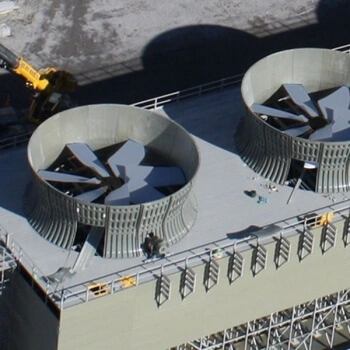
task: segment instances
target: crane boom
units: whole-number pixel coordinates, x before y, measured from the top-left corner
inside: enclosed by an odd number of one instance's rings
[[[77,85],[77,81],[71,73],[51,67],[43,69],[37,69],[22,57],[16,54],[0,43],[0,67],[9,71],[23,78],[26,82],[26,86],[34,91],[33,100],[30,109],[28,119],[36,124],[40,123],[55,113],[71,107],[71,101],[68,94],[74,92]]]

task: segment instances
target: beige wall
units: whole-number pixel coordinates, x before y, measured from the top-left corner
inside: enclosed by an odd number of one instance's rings
[[[313,299],[349,287],[350,265],[348,250],[341,240],[342,233],[339,225],[336,245],[323,255],[320,248],[320,230],[315,230],[314,253],[300,263],[297,254],[298,236],[291,238],[291,260],[277,270],[273,261],[275,245],[274,241],[268,245],[268,255],[267,268],[254,277],[250,269],[251,263],[251,251],[243,254],[245,259],[243,276],[230,285],[227,276],[228,258],[218,260],[221,269],[219,283],[206,293],[203,283],[204,265],[194,268],[197,274],[196,291],[182,301],[179,291],[180,274],[169,276],[172,282],[171,298],[158,308],[155,301],[155,281],[145,284],[108,296],[97,298],[93,301],[63,310],[60,330],[59,349],[94,349],[98,348],[113,349],[164,349],[228,328]]]

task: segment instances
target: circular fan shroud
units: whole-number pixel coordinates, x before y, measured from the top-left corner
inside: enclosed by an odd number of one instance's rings
[[[330,49],[296,49],[279,52],[266,57],[254,64],[246,73],[243,79],[241,89],[247,112],[241,120],[235,136],[239,153],[244,161],[255,171],[269,180],[283,185],[287,180],[293,163],[315,164],[314,179],[314,191],[322,193],[329,193],[350,191],[350,181],[348,169],[348,161],[350,154],[350,136],[342,138],[346,141],[334,142],[321,140],[317,141],[290,136],[265,122],[251,107],[254,104],[262,104],[267,100],[284,84],[302,84],[307,91],[311,94],[316,91],[327,90],[342,86],[350,86],[350,76],[349,72],[350,60],[350,55],[331,50]]]
[[[140,248],[147,233],[154,231],[169,246],[183,238],[195,222],[197,207],[196,201],[191,190],[193,181],[199,165],[198,151],[192,137],[180,126],[169,119],[151,111],[123,105],[92,105],[72,109],[53,116],[38,127],[30,139],[28,146],[28,159],[34,174],[32,184],[28,188],[25,209],[30,223],[43,237],[63,248],[70,249],[74,242],[78,226],[84,225],[96,231],[97,227],[104,231],[103,240],[103,256],[108,258],[137,256],[141,253]],[[179,190],[158,200],[134,205],[111,205],[86,202],[72,197],[60,191],[38,175],[39,169],[48,169],[68,143],[86,143],[92,150],[96,150],[130,140],[134,140],[164,157],[181,168],[187,181]]]

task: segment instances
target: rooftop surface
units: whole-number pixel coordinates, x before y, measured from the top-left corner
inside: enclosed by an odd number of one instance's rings
[[[283,227],[289,226],[298,216],[324,207],[345,206],[343,202],[348,200],[348,194],[343,193],[328,195],[323,195],[298,189],[289,204],[287,203],[292,191],[291,187],[272,184],[256,174],[244,164],[236,152],[234,134],[243,110],[239,83],[227,89],[165,105],[155,111],[174,120],[188,130],[193,136],[200,152],[200,167],[194,181],[194,192],[198,205],[198,215],[193,227],[185,238],[170,248],[171,256],[157,262],[143,264],[144,256],[127,259],[103,259],[96,256],[85,270],[74,275],[62,284],[66,288],[104,278],[110,280],[119,277],[147,270],[171,261],[176,261],[221,245],[229,244],[246,236],[256,229],[277,222]],[[0,227],[10,235],[10,241],[15,243],[17,249],[22,248],[24,254],[23,263],[30,266],[35,266],[39,275],[47,276],[55,272],[61,267],[72,267],[77,256],[76,251],[67,251],[57,247],[39,236],[28,223],[22,211],[25,189],[31,179],[26,156],[26,146],[15,148],[0,151]],[[255,190],[259,196],[266,197],[267,203],[258,205],[258,199],[249,197],[245,192]]]

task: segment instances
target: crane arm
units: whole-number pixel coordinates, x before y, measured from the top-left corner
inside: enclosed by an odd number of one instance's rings
[[[43,78],[42,74],[38,71],[31,65],[22,58],[19,58],[19,63],[17,67],[12,70],[16,74],[21,76],[26,79],[28,85],[29,83],[33,89],[36,90],[42,91],[46,89],[49,84],[49,82],[47,79]]]
[[[58,111],[73,107],[68,93],[75,92],[77,81],[71,73],[56,69],[52,67],[38,70],[22,57],[12,52],[0,43],[0,67],[5,69],[25,79],[27,88],[28,87],[35,91],[34,99],[31,104],[28,119],[37,125]]]
[[[5,69],[11,71],[16,74],[24,78],[29,86],[36,90],[42,91],[46,89],[50,82],[44,77],[42,73],[35,68],[29,63],[21,57],[17,55],[11,51],[1,44],[0,45],[0,66]],[[55,68],[49,68],[48,71],[55,71]]]

